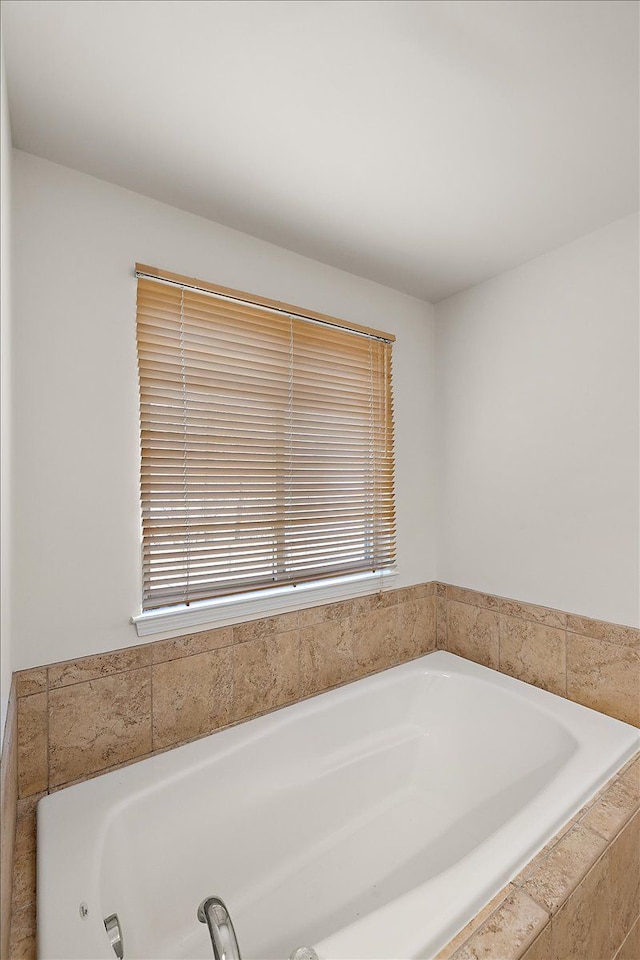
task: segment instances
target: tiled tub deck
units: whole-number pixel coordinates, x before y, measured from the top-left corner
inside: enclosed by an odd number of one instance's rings
[[[640,631],[448,585],[429,583],[176,638],[16,673],[11,715],[17,714],[15,733],[4,740],[18,742],[4,766],[3,808],[11,809],[11,769],[18,798],[10,953],[13,960],[35,956],[35,807],[41,795],[208,734],[218,729],[429,652],[437,646],[640,726]],[[612,781],[508,888],[483,911],[440,957],[499,959],[524,956],[531,960],[640,960],[639,927],[628,924],[640,914],[640,763],[634,763]],[[635,877],[625,901],[617,888]],[[616,905],[629,902],[622,915]]]
[[[640,960],[640,754],[636,754],[605,786],[485,908],[438,955],[437,960],[612,960]]]

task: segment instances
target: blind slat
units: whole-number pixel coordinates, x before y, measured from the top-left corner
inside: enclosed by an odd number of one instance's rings
[[[279,313],[257,303],[240,302],[142,277],[138,281],[138,347],[142,459],[141,484],[143,535],[143,609],[154,609],[234,593],[388,567],[395,562],[395,529],[391,344],[363,333]]]

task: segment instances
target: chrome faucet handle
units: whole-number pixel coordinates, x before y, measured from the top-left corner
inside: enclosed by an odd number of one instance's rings
[[[234,928],[227,908],[223,901],[217,897],[211,896],[204,899],[198,908],[197,917],[200,922],[207,924],[211,938],[214,956],[215,960],[242,960]]]
[[[123,960],[124,956],[123,938],[119,920],[117,914],[113,914],[104,919],[105,928],[111,945],[118,960]]]

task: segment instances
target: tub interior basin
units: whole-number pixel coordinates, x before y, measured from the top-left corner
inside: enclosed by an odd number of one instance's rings
[[[244,960],[286,960],[297,947],[314,945],[451,870],[505,826],[551,784],[579,747],[576,739],[560,721],[536,705],[472,677],[422,669],[389,680],[373,692],[356,683],[346,696],[321,698],[281,713],[278,722],[218,751],[217,756],[127,799],[114,808],[104,831],[100,867],[100,899],[105,915],[117,912],[124,932],[127,958],[212,958],[208,929],[195,918],[198,905],[208,894],[222,897],[230,910]]]

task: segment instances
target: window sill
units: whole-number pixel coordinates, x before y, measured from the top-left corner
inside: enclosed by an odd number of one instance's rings
[[[397,579],[396,570],[385,570],[374,573],[357,574],[301,584],[297,586],[287,586],[198,602],[185,606],[166,608],[145,612],[131,618],[139,637],[192,628],[196,626],[203,628],[225,626],[248,620],[285,613],[312,606],[353,598],[374,592],[379,589],[388,589]]]

